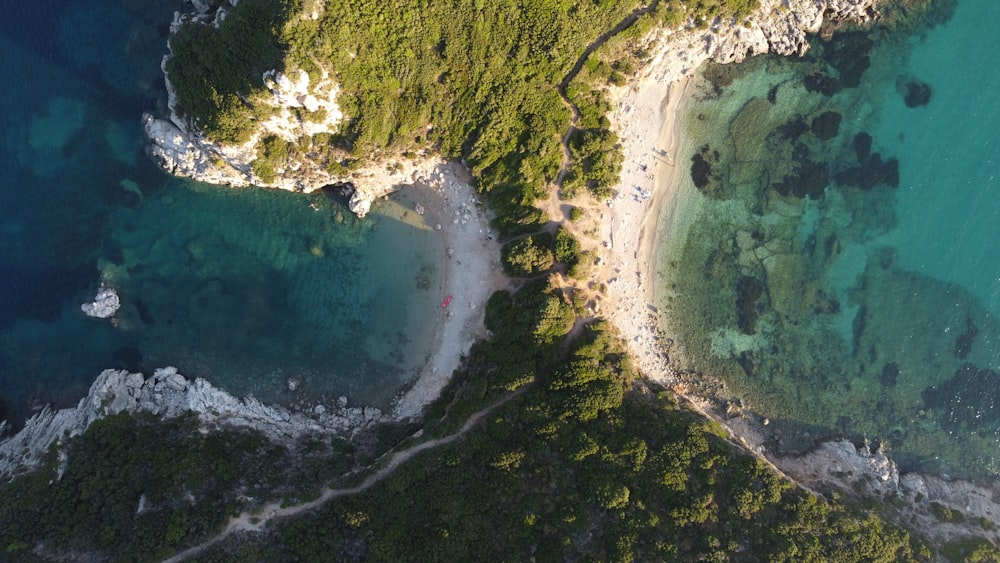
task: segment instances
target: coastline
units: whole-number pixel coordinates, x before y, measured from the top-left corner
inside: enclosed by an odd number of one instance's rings
[[[685,77],[678,81],[665,84],[648,77],[618,100],[613,121],[620,129],[625,157],[622,176],[623,193],[607,206],[607,220],[602,222],[601,233],[600,259],[605,266],[597,274],[608,284],[607,314],[629,344],[638,367],[649,377],[661,383],[672,383],[675,379],[664,351],[666,344],[659,328],[656,286],[656,243],[663,214],[673,215],[677,205],[676,181],[679,172],[677,154],[681,138],[679,121],[693,78]]]
[[[237,397],[199,377],[180,374],[176,368],[165,367],[148,374],[109,369],[98,375],[87,393],[75,407],[56,410],[47,407],[27,420],[20,432],[0,440],[0,480],[39,467],[52,444],[83,433],[92,422],[122,412],[148,412],[168,418],[191,413],[198,414],[204,428],[225,427],[255,430],[275,441],[295,440],[310,435],[348,434],[372,424],[416,418],[427,404],[435,400],[476,338],[484,336],[483,311],[490,294],[511,282],[501,271],[499,244],[491,234],[487,212],[478,199],[462,164],[438,161],[427,174],[417,179],[438,194],[440,205],[430,211],[440,220],[434,227],[443,245],[440,293],[453,298],[435,325],[431,347],[415,381],[394,402],[389,413],[369,406],[349,406],[343,396],[334,405],[311,401],[302,408],[293,409],[277,405],[265,405],[252,396]]]
[[[477,198],[467,170],[460,163],[443,163],[431,173],[427,181],[438,193],[441,199],[439,235],[445,251],[441,266],[442,278],[441,291],[442,299],[452,299],[440,312],[440,319],[436,326],[430,353],[416,380],[392,406],[390,419],[399,420],[416,418],[429,403],[436,399],[476,339],[485,337],[483,318],[486,303],[492,293],[509,286],[510,280],[503,273],[500,261],[500,245],[492,233],[486,208]]]
[[[761,458],[789,480],[816,493],[844,495],[858,499],[897,499],[883,504],[900,525],[915,528],[930,539],[944,543],[968,537],[988,537],[1000,543],[997,528],[985,529],[980,522],[1000,522],[1000,483],[968,480],[914,472],[901,473],[895,462],[882,451],[843,440],[824,441],[806,454],[779,456],[766,447],[776,437],[766,420],[749,410],[731,409],[709,389],[696,389],[681,381],[676,360],[669,359],[671,336],[660,318],[657,272],[658,245],[664,236],[678,236],[691,211],[678,198],[677,182],[685,161],[676,154],[682,143],[682,121],[686,99],[695,92],[693,71],[708,59],[729,63],[709,54],[700,58],[691,54],[699,49],[694,40],[669,34],[653,38],[655,58],[639,78],[613,96],[612,124],[621,139],[624,158],[619,197],[596,205],[580,205],[598,213],[599,265],[590,278],[607,285],[607,295],[600,297],[598,313],[608,317],[628,343],[635,364],[646,378],[668,387],[696,411],[724,426],[733,443]],[[961,521],[943,522],[937,514],[941,506],[965,515]],[[648,201],[633,196],[649,191]]]

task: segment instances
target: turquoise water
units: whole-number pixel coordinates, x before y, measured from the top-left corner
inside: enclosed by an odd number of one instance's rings
[[[149,370],[173,364],[188,376],[202,376],[236,394],[251,393],[263,400],[306,405],[347,394],[352,403],[384,406],[425,362],[439,315],[441,242],[428,224],[436,218],[406,212],[414,202],[399,198],[377,204],[370,218],[359,222],[337,199],[260,189],[225,189],[167,177],[146,158],[140,120],[143,111],[166,112],[160,64],[173,11],[185,7],[180,1],[85,0],[71,3],[47,0],[8,7],[0,31],[0,73],[8,78],[0,95],[0,289],[0,416],[17,424],[44,404],[69,405],[81,398],[99,371],[111,367]],[[113,321],[86,318],[79,306],[93,298],[102,280],[118,289],[123,305]],[[415,191],[406,195],[435,210],[433,191]],[[298,391],[289,391],[288,380],[298,383]]]
[[[904,468],[978,477],[1000,476],[1000,183],[999,106],[992,100],[1000,83],[1000,71],[992,64],[1000,55],[1000,41],[979,34],[980,22],[1000,16],[1000,4],[987,0],[960,0],[951,17],[914,21],[910,32],[878,30],[839,33],[830,43],[816,42],[809,56],[796,60],[764,56],[735,67],[708,67],[685,111],[678,214],[688,218],[681,226],[664,224],[657,265],[665,328],[677,338],[672,353],[679,366],[723,379],[728,395],[772,420],[778,431],[768,448],[799,452],[831,436],[866,437],[884,444]]]

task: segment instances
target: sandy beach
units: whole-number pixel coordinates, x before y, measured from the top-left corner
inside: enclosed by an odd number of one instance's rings
[[[1000,511],[996,482],[975,482],[930,474],[901,473],[895,462],[879,451],[869,451],[867,444],[859,448],[845,440],[823,443],[807,455],[777,456],[764,445],[773,435],[765,420],[749,411],[733,416],[721,411],[715,398],[690,392],[666,359],[672,335],[664,333],[657,297],[657,245],[686,218],[677,215],[680,199],[676,189],[678,174],[688,174],[690,161],[677,153],[681,140],[685,98],[693,94],[697,86],[687,67],[667,54],[659,63],[652,65],[650,72],[614,98],[614,111],[609,117],[621,140],[624,159],[619,193],[613,200],[586,203],[586,197],[569,203],[587,210],[587,217],[571,228],[586,247],[595,250],[601,260],[588,276],[591,286],[607,285],[606,293],[591,292],[597,304],[593,313],[610,319],[628,343],[635,364],[645,377],[666,385],[704,415],[724,424],[734,441],[769,462],[780,473],[810,490],[838,489],[870,498],[896,494],[906,502],[889,510],[901,522],[920,530],[927,537],[942,542],[982,534],[978,520],[996,522]],[[963,512],[968,521],[943,524],[928,507],[932,501]],[[996,541],[1000,535],[994,531],[986,533]],[[547,209],[551,214],[555,204],[547,201]],[[694,211],[684,204],[684,214]]]
[[[663,219],[669,219],[676,205],[676,180],[685,170],[685,161],[677,155],[680,140],[679,121],[685,97],[691,89],[692,78],[686,77],[677,82],[664,85],[649,78],[620,99],[612,121],[618,126],[625,156],[622,178],[622,192],[606,213],[609,217],[603,224],[600,238],[610,244],[602,244],[600,255],[609,288],[609,301],[606,313],[629,343],[639,368],[649,377],[666,383],[672,379],[664,351],[666,347],[658,327],[655,248],[659,238],[658,227]]]
[[[676,81],[662,76],[647,76],[630,88],[619,91],[614,100],[615,109],[609,117],[621,141],[624,158],[621,180],[615,196],[604,201],[596,201],[587,193],[565,202],[553,197],[540,205],[555,220],[559,220],[590,251],[599,258],[581,282],[587,286],[576,288],[589,303],[591,315],[608,317],[628,342],[636,365],[648,377],[667,384],[674,381],[664,352],[667,346],[658,327],[655,287],[656,270],[655,251],[660,219],[672,213],[676,203],[674,188],[676,174],[683,173],[684,165],[675,158],[680,139],[678,117],[682,113],[684,97],[692,87],[692,78],[684,77]],[[585,211],[581,219],[571,221],[565,216],[570,205]]]
[[[503,274],[500,262],[500,245],[491,231],[486,208],[477,198],[468,173],[459,163],[444,163],[437,166],[424,181],[437,192],[436,209],[428,210],[427,214],[445,249],[445,257],[440,267],[442,284],[441,293],[443,301],[451,297],[446,307],[440,309],[430,354],[417,379],[394,405],[391,414],[392,418],[403,419],[419,416],[424,406],[436,399],[460,363],[462,357],[477,339],[485,337],[483,318],[485,304],[493,292],[509,287],[511,280]]]

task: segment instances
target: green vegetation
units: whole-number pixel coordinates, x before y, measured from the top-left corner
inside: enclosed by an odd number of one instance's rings
[[[232,10],[219,28],[196,24],[187,24],[171,38],[170,44],[173,55],[165,65],[176,93],[177,112],[189,118],[194,125],[222,142],[241,143],[249,139],[256,126],[255,119],[267,116],[256,116],[250,99],[263,88],[263,72],[283,67],[287,46],[276,23],[288,18],[295,5],[285,0],[255,0],[241,3],[238,10]]]
[[[256,160],[253,161],[251,166],[254,173],[261,178],[264,182],[269,183],[273,181],[277,170],[283,168],[289,157],[290,153],[294,154],[295,146],[275,136],[268,136],[262,140],[258,148],[258,154]]]
[[[111,552],[121,560],[149,560],[166,557],[194,540],[215,533],[226,517],[249,507],[246,497],[303,499],[313,495],[324,472],[346,472],[345,458],[333,455],[330,444],[304,444],[297,455],[257,434],[245,432],[217,431],[202,435],[193,416],[165,421],[149,415],[134,417],[123,414],[99,420],[67,448],[68,463],[64,473],[58,477],[54,455],[47,466],[0,488],[0,549],[6,550],[5,560],[32,560],[29,548],[42,541],[56,552],[68,550]]]
[[[947,507],[940,503],[931,501],[930,506],[932,512],[937,519],[942,522],[953,523],[959,523],[964,522],[965,518],[963,513],[961,511]]]
[[[506,243],[502,248],[502,260],[504,269],[509,275],[521,277],[529,277],[543,273],[552,267],[556,259],[552,249],[552,237],[546,233],[540,233]]]
[[[571,277],[578,278],[583,276],[586,271],[587,261],[591,259],[590,253],[583,250],[579,241],[564,227],[560,226],[557,230],[554,245],[554,256],[557,261],[567,266],[567,274]]]
[[[636,9],[635,4],[621,1],[577,2],[566,0],[473,2],[463,6],[442,2],[350,0],[326,7],[318,21],[298,16],[313,11],[313,0],[242,0],[217,29],[188,23],[170,40],[174,56],[166,67],[177,93],[178,110],[211,137],[227,143],[245,141],[264,108],[253,101],[263,90],[262,73],[269,69],[304,69],[315,79],[326,68],[342,86],[339,103],[348,119],[341,131],[331,139],[329,159],[363,158],[380,149],[404,150],[432,146],[444,156],[463,158],[499,216],[496,225],[505,236],[534,231],[547,219],[531,204],[548,190],[562,166],[561,138],[569,126],[571,115],[557,88],[590,43]],[[615,135],[607,129],[600,87],[615,75],[618,82],[636,66],[625,60],[614,67],[595,59],[593,65],[601,79],[573,83],[584,96],[568,93],[586,121],[572,136],[574,172],[570,179],[600,195],[608,193],[622,161]],[[757,0],[700,0],[694,4],[662,0],[632,27],[641,30],[690,15],[707,19],[723,14],[745,14]]]
[[[943,556],[953,563],[994,563],[1000,560],[1000,550],[983,538],[969,538],[948,543],[942,547],[941,552]]]
[[[738,452],[702,417],[678,405],[668,392],[639,384],[620,340],[604,322],[593,323],[562,353],[567,325],[547,321],[548,303],[561,300],[542,283],[532,283],[513,296],[504,292],[493,297],[487,317],[495,339],[477,345],[466,367],[428,414],[429,428],[451,427],[503,393],[505,365],[519,365],[532,376],[524,393],[494,413],[461,442],[424,452],[365,493],[335,500],[313,514],[275,524],[265,536],[223,543],[198,557],[200,561],[292,559],[296,560],[451,561],[507,559],[549,561],[572,560],[727,560],[733,558],[782,561],[900,561],[928,559],[929,551],[903,531],[886,524],[872,513],[823,502],[783,480],[756,458]]]
[[[622,342],[605,322],[590,323],[579,337],[566,341],[575,317],[560,293],[539,279],[515,293],[499,292],[490,299],[485,320],[494,338],[476,343],[463,367],[425,417],[424,434],[441,436],[455,431],[471,414],[517,388],[523,392],[491,415],[462,440],[421,453],[364,493],[335,499],[318,510],[292,519],[275,521],[260,535],[231,537],[196,557],[202,561],[261,560],[347,560],[396,561],[493,560],[498,554],[521,560],[726,560],[740,553],[753,560],[798,561],[901,561],[930,559],[924,545],[862,508],[824,502],[781,479],[761,461],[739,451],[721,436],[718,427],[678,404],[671,394],[638,381]],[[212,534],[235,512],[272,497],[297,502],[313,497],[324,477],[346,485],[359,482],[350,469],[369,463],[386,447],[412,434],[415,427],[388,426],[377,437],[383,446],[365,452],[325,443],[302,444],[293,454],[256,436],[223,432],[200,435],[191,418],[155,423],[148,419],[117,416],[98,423],[70,445],[66,474],[55,480],[54,465],[0,488],[0,538],[10,560],[31,560],[33,547],[44,541],[48,553],[104,552],[125,560],[156,560]]]

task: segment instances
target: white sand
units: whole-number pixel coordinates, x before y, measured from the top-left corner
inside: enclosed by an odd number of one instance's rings
[[[628,341],[637,366],[648,377],[665,382],[671,380],[664,351],[666,344],[658,338],[655,285],[656,277],[655,251],[658,240],[657,226],[663,213],[671,215],[676,202],[674,185],[678,171],[683,172],[683,162],[678,162],[676,154],[680,140],[677,119],[692,79],[685,78],[678,82],[666,85],[647,78],[620,99],[612,119],[618,129],[625,157],[623,166],[621,194],[605,212],[606,218],[602,222],[601,239],[609,244],[601,246],[602,273],[609,288],[605,313]]]
[[[574,287],[590,305],[592,314],[607,317],[628,342],[636,366],[648,377],[666,383],[673,382],[665,355],[666,343],[659,340],[655,288],[655,254],[659,217],[670,217],[675,203],[673,187],[677,164],[675,158],[679,137],[676,117],[680,113],[691,79],[683,78],[675,83],[661,75],[645,77],[630,88],[619,93],[610,119],[621,140],[624,158],[621,182],[616,188],[618,196],[598,203],[586,194],[564,203],[553,197],[539,205],[555,220],[563,220],[563,226],[572,232],[586,249],[597,252],[599,264],[588,272],[585,286]],[[584,217],[576,221],[565,220],[565,203],[584,210]]]
[[[440,317],[436,325],[431,354],[418,379],[394,406],[392,416],[395,420],[419,416],[423,408],[437,398],[475,340],[486,336],[483,324],[485,303],[494,291],[509,287],[511,280],[503,274],[500,262],[500,246],[489,227],[489,219],[484,206],[476,196],[467,171],[458,163],[449,163],[437,167],[432,174],[430,183],[441,195],[442,208],[432,212],[439,216],[440,234],[446,255],[440,270],[443,282],[442,296],[453,296],[447,307],[439,309]]]

